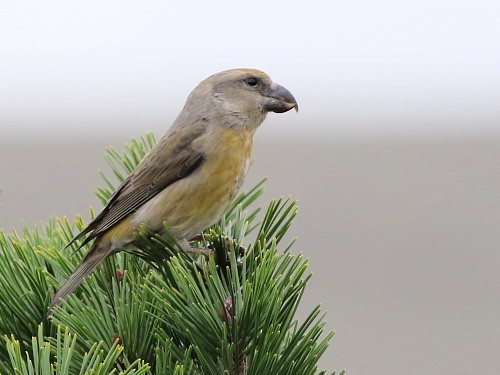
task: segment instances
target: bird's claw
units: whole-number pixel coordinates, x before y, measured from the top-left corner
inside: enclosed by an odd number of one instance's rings
[[[194,247],[190,247],[184,250],[186,253],[198,255],[204,255],[208,257],[214,255],[214,253],[213,249],[207,248]]]
[[[226,259],[225,263],[230,258],[233,251],[237,251],[236,259],[238,268],[241,268],[242,264],[242,258],[244,257],[246,250],[244,246],[236,244],[233,238],[226,236],[225,241]],[[214,246],[213,244],[209,244],[206,248],[192,247],[185,251],[190,253],[206,255],[207,256],[211,256],[215,255]],[[196,241],[200,242],[205,241],[204,234],[198,234],[191,239],[191,241]]]

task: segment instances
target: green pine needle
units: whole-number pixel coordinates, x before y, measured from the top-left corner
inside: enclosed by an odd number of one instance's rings
[[[282,241],[297,213],[296,201],[282,198],[272,200],[261,218],[261,208],[256,206],[256,200],[262,195],[265,179],[254,187],[239,195],[223,218],[190,244],[194,247],[204,248],[213,255],[187,254],[166,228],[164,233],[158,234],[145,227],[138,230],[135,247],[107,258],[58,309],[51,318],[47,319],[47,308],[52,294],[66,279],[81,260],[90,245],[74,253],[80,241],[68,248],[64,246],[86,225],[79,216],[73,222],[65,218],[49,220],[44,227],[31,230],[24,228],[22,235],[0,233],[0,332],[6,338],[0,347],[0,373],[30,375],[77,374],[183,374],[256,374],[298,374],[302,375],[327,374],[318,370],[317,363],[327,348],[334,332],[324,332],[325,322],[319,307],[314,308],[304,321],[296,319],[297,309],[310,278],[306,259],[289,251],[293,243],[282,246]],[[112,178],[103,173],[104,186],[95,193],[104,205],[116,188],[155,144],[153,134],[136,139],[132,139],[123,152],[108,147],[105,157],[111,170]],[[251,231],[256,231],[254,243],[247,243],[246,238]]]

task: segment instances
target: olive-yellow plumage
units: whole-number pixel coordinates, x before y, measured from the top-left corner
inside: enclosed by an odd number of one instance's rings
[[[107,256],[121,250],[134,241],[134,233],[141,224],[160,231],[165,223],[174,236],[185,246],[189,246],[188,240],[219,219],[235,197],[244,180],[251,158],[254,132],[270,111],[279,113],[298,108],[295,99],[289,91],[273,82],[267,74],[255,69],[233,69],[212,75],[200,83],[190,94],[182,111],[167,132],[144,158],[138,166],[117,189],[102,212],[71,243],[89,233],[80,247],[94,239],[93,245],[78,267],[52,299],[51,309],[76,288],[87,275]]]

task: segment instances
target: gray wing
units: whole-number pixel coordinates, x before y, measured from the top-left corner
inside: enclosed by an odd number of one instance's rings
[[[166,135],[158,143],[147,155],[132,174],[126,178],[113,194],[105,207],[95,219],[66,246],[69,246],[82,237],[90,233],[78,248],[80,248],[100,235],[140,208],[145,203],[171,184],[192,174],[204,162],[204,155],[192,148],[192,142],[204,133],[205,127],[193,125],[189,130],[179,130]]]

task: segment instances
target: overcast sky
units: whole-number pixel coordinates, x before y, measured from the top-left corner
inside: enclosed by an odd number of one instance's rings
[[[298,134],[335,135],[500,134],[500,1],[427,0],[413,1],[380,0],[336,1],[198,1],[50,1],[0,1],[0,126],[5,136],[102,136],[116,132],[133,136],[148,130],[162,133],[178,113],[191,89],[201,80],[212,73],[234,67],[253,67],[262,69],[295,94],[301,109],[299,114],[274,115],[268,122],[268,132],[278,134],[285,131]]]

